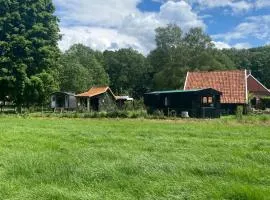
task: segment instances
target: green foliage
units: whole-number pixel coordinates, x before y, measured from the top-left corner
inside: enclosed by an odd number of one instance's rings
[[[236,118],[239,122],[240,121],[243,119],[243,113],[244,109],[243,106],[237,106],[236,111]]]
[[[59,72],[60,80],[60,87],[62,91],[82,92],[88,90],[91,86],[109,85],[109,79],[108,75],[105,71],[103,64],[102,66],[103,58],[101,53],[95,52],[88,47],[81,44],[76,44],[78,45],[73,45],[70,49],[63,54],[60,61],[61,65]]]
[[[187,71],[202,70],[212,70],[233,68],[234,65],[230,58],[217,49],[214,49],[211,38],[199,28],[192,28],[183,36],[181,29],[175,25],[169,25],[166,27],[156,29],[156,36],[157,48],[151,52],[148,58],[153,68],[154,75],[153,76],[153,84],[155,89],[178,89],[183,87],[186,74]]]
[[[24,92],[24,96],[27,107],[31,106],[29,105],[33,105],[36,103],[40,105],[41,104],[43,99],[44,99],[44,86],[42,81],[39,77],[35,76],[31,76],[31,78],[27,80],[26,85]]]
[[[236,49],[231,49],[223,50],[223,54],[224,52],[235,64],[238,69],[246,69],[251,70],[253,75],[267,87],[269,88],[270,86],[270,81],[269,76],[270,78],[270,72],[269,68],[270,64],[270,46],[265,46],[263,47],[255,48],[238,50]]]
[[[150,76],[151,68],[145,57],[141,54],[134,50],[130,49],[121,49],[118,51],[113,52],[111,51],[105,51],[104,54],[106,69],[110,77],[111,85],[112,90],[118,95],[130,95],[136,98],[140,97],[148,90],[151,83]]]
[[[33,93],[37,93],[42,84],[37,78],[37,74],[42,73],[44,70],[48,72],[57,67],[57,60],[59,57],[58,41],[60,38],[57,17],[53,14],[55,10],[51,0],[44,1],[42,0],[31,1],[9,0],[0,0],[0,53],[0,88],[6,88],[0,91],[0,100],[3,100],[6,96],[15,101],[20,112],[22,106],[28,98],[23,95],[26,93],[27,88],[38,86]],[[39,99],[42,95],[38,95],[39,97],[35,96],[34,99]]]

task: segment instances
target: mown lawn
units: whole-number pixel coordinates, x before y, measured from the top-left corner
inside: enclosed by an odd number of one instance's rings
[[[41,200],[48,199],[52,200],[61,199],[75,200],[104,199],[237,199],[241,200],[250,199],[270,199],[270,122],[266,119],[262,122],[258,121],[253,125],[249,123],[239,123],[231,119],[192,121],[188,120],[182,121],[128,120],[69,119],[0,117],[0,199],[14,199],[23,200],[36,199]]]

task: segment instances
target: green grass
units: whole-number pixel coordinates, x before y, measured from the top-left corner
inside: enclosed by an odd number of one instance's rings
[[[270,199],[270,117],[256,118],[253,124],[247,122],[252,121],[252,117],[244,118],[241,123],[232,118],[225,118],[218,120],[197,120],[161,121],[137,119],[135,120],[79,119],[39,118],[5,117],[1,116],[0,121],[0,199],[8,199],[25,200],[34,199],[43,200],[48,199],[52,200],[127,199],[222,199],[255,200]]]

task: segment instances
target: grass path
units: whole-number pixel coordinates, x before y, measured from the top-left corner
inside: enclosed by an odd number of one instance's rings
[[[243,124],[237,123],[230,120],[196,121],[177,121],[123,120],[102,120],[58,119],[32,118],[26,119],[14,117],[0,117],[0,199],[11,199],[26,200],[30,199],[49,200],[128,199],[253,199],[270,199],[270,123]]]

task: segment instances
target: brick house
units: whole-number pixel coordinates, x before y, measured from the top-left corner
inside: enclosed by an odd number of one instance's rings
[[[233,113],[238,105],[242,105],[246,108],[250,101],[249,97],[251,93],[256,100],[256,105],[259,101],[262,96],[270,96],[270,91],[261,83],[254,77],[251,74],[248,70],[228,70],[226,71],[221,71],[199,72],[188,72],[186,78],[185,84],[184,86],[184,90],[199,89],[208,88],[212,88],[221,92],[222,92],[221,101],[221,107],[224,112],[229,113]]]

